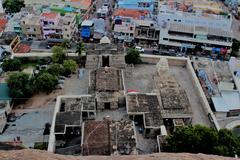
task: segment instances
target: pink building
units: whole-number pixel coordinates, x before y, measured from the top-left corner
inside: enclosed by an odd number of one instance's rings
[[[48,38],[63,38],[61,37],[62,35],[62,31],[61,26],[57,25],[59,24],[60,16],[60,14],[59,13],[49,12],[45,12],[47,13],[42,13],[41,18],[40,16],[40,21],[42,26],[43,32],[43,36],[45,39]]]

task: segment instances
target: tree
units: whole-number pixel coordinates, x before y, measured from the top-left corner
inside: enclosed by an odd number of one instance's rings
[[[240,42],[238,40],[234,39],[233,40],[232,47],[231,56],[233,56],[237,57],[238,55],[239,50],[240,46]]]
[[[33,87],[30,78],[29,74],[24,73],[20,72],[18,72],[10,75],[7,81],[8,85],[10,89],[10,95],[13,99],[17,98],[22,99],[27,99],[31,96],[33,92]]]
[[[77,53],[80,58],[82,55],[83,50],[84,52],[84,44],[81,42],[79,42],[76,47],[76,52],[74,53]]]
[[[42,73],[36,77],[34,81],[34,85],[36,90],[49,93],[53,90],[54,90],[56,85],[57,85],[58,81],[57,77],[48,73],[44,72]]]
[[[48,69],[47,67],[47,72],[53,75],[58,76],[63,74],[64,72],[64,68],[59,64],[56,63],[54,64],[49,65]]]
[[[227,156],[233,156],[240,153],[240,142],[238,138],[234,135],[233,135],[231,131],[225,129],[223,130],[217,131],[211,128],[206,127],[198,125],[194,126],[189,126],[181,127],[177,128],[175,132],[174,131],[172,135],[169,135],[166,139],[167,143],[163,145],[163,149],[164,151],[173,152],[185,152],[198,153],[215,154]]]
[[[126,54],[125,59],[126,63],[131,64],[136,64],[141,62],[140,54],[138,50],[131,48],[127,50],[127,56]]]
[[[70,40],[66,39],[65,38],[62,44],[62,47],[66,50],[66,54],[68,54],[67,51],[67,49],[71,47]]]
[[[65,72],[67,72],[69,74],[74,73],[72,72],[76,71],[77,67],[77,63],[75,61],[71,60],[65,60],[63,64],[63,66],[65,70]]]
[[[21,61],[18,59],[5,59],[3,62],[2,67],[4,71],[19,71],[21,68]]]
[[[52,56],[52,60],[55,64],[56,63],[62,64],[63,62],[66,58],[66,50],[62,47],[58,46],[54,46],[52,49],[52,54],[53,52]]]
[[[25,7],[24,0],[5,0],[3,3],[3,8],[5,9],[6,13],[15,13],[20,12],[21,8]]]

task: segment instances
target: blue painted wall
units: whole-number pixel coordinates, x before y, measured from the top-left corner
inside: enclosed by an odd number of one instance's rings
[[[153,4],[153,0],[119,0],[118,3],[118,7],[121,8],[132,9],[143,10],[147,10],[151,12],[152,12],[154,7]]]

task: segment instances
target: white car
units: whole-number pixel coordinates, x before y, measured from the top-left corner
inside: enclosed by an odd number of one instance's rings
[[[140,47],[141,46],[137,46],[134,48],[140,52],[140,53],[144,53],[144,48]]]

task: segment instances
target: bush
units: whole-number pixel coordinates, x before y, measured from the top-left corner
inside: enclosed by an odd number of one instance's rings
[[[127,50],[127,55],[125,56],[125,60],[127,64],[137,64],[141,62],[140,54],[138,50],[130,48],[130,49]]]
[[[77,63],[75,61],[71,60],[64,60],[63,65],[64,68],[66,73],[66,71],[69,72],[70,72],[70,74],[76,71],[77,67]]]
[[[56,86],[58,82],[58,78],[57,77],[46,72],[43,72],[41,73],[37,76],[36,77],[34,80],[34,85],[36,90],[39,91],[50,93],[51,91],[55,89],[55,85]]]
[[[18,99],[29,99],[33,92],[33,86],[29,77],[29,74],[24,73],[20,72],[18,72],[10,75],[7,81],[8,85],[10,89],[10,97]]]
[[[177,129],[173,134],[168,136],[166,139],[167,143],[163,145],[163,149],[164,151],[173,152],[184,152],[197,153],[214,154],[226,156],[233,156],[240,153],[240,143],[239,138],[232,134],[232,132],[228,130],[224,129],[217,131],[211,128],[206,127],[198,125],[194,126],[188,126],[177,128]]]
[[[21,70],[21,61],[18,59],[5,59],[3,62],[2,67],[4,71],[17,71]]]
[[[56,63],[62,64],[63,62],[66,58],[66,50],[62,47],[58,46],[54,46],[52,49],[52,54],[53,52],[52,56],[52,60],[55,64]]]

